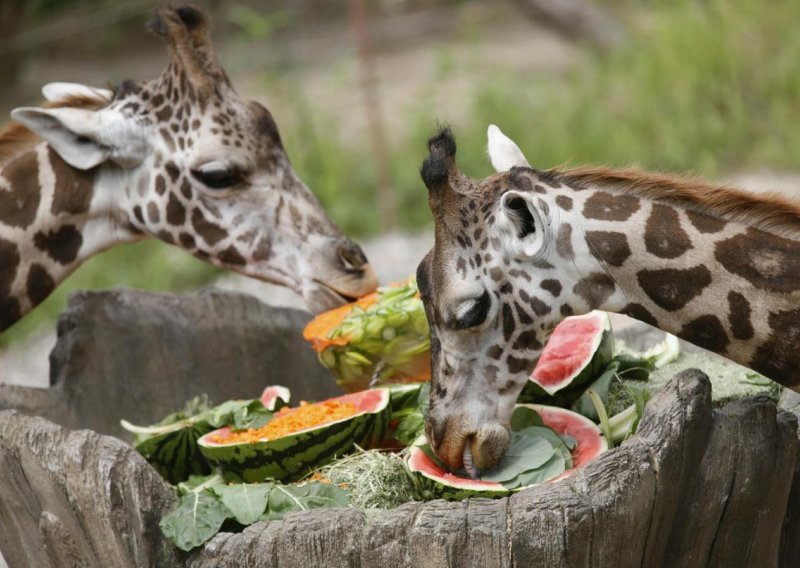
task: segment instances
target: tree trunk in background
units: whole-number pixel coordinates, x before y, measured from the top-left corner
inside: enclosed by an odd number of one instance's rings
[[[620,44],[624,36],[622,27],[606,13],[592,4],[583,0],[512,0],[528,16],[570,39],[587,41],[603,50],[608,50]]]
[[[397,208],[391,181],[390,165],[385,133],[380,106],[380,97],[378,91],[378,80],[376,75],[374,55],[371,45],[367,20],[367,8],[364,0],[348,0],[348,8],[352,31],[357,43],[359,52],[359,70],[361,86],[377,174],[377,204],[383,230],[393,230],[397,224]]]
[[[19,50],[12,49],[8,40],[17,33],[21,26],[25,10],[25,2],[21,0],[0,0],[0,85],[4,86],[2,91],[8,91],[10,86],[16,83],[22,59]]]

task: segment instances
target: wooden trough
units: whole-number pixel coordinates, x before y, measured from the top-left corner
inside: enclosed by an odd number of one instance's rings
[[[301,395],[318,397],[335,392],[333,383],[298,336],[308,316],[296,311],[269,308],[246,296],[216,292],[180,297],[119,291],[76,295],[59,323],[59,341],[52,357],[53,393],[0,387],[0,407],[42,413],[50,420],[11,410],[0,411],[0,549],[11,567],[116,566],[377,566],[565,566],[800,566],[800,478],[797,416],[764,396],[741,400],[719,409],[712,407],[710,381],[701,371],[691,370],[676,375],[649,403],[637,435],[561,482],[529,489],[502,500],[473,499],[458,503],[439,501],[408,504],[394,510],[325,509],[287,515],[283,521],[260,522],[237,534],[223,533],[190,554],[180,552],[161,537],[157,522],[176,502],[170,489],[140,455],[119,439],[80,427],[118,434],[117,419],[155,420],[196,392],[208,392],[215,400],[252,396],[268,383],[282,382]]]

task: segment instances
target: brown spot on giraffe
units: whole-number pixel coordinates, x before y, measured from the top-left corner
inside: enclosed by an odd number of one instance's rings
[[[627,237],[624,233],[611,231],[586,231],[586,241],[592,254],[601,261],[615,267],[620,267],[631,255],[631,251],[628,242]]]
[[[203,215],[199,208],[194,208],[192,214],[192,225],[198,235],[200,235],[211,247],[227,236],[227,231],[221,227],[207,220]]]
[[[52,293],[56,285],[54,280],[43,266],[37,263],[31,264],[26,282],[26,288],[29,299],[33,305],[38,305]]]
[[[708,314],[696,318],[685,324],[677,335],[693,344],[717,353],[724,353],[730,342],[727,333],[720,320],[716,315]]]
[[[173,192],[169,197],[166,209],[166,219],[169,224],[175,226],[179,226],[184,224],[186,216],[186,211],[184,206]]]
[[[616,286],[612,278],[606,274],[597,272],[589,275],[576,283],[573,288],[573,292],[583,298],[592,309],[602,306],[613,294],[616,290]]]
[[[749,227],[746,232],[720,242],[716,245],[715,257],[728,272],[742,277],[755,287],[766,291],[787,293],[800,290],[800,247],[794,241]]]
[[[710,271],[703,265],[688,269],[676,269],[672,268],[652,270],[642,270],[637,273],[638,283],[650,299],[658,306],[668,311],[673,311],[681,309],[690,301],[702,293],[705,288],[711,284],[712,278]]]
[[[94,170],[87,171],[79,170],[71,167],[65,162],[48,145],[48,158],[55,177],[55,185],[51,211],[52,215],[59,215],[63,213],[76,215],[88,212],[93,194],[94,176]]]
[[[12,285],[16,277],[17,269],[20,262],[20,256],[17,244],[7,240],[0,238],[0,300],[10,294]]]
[[[242,265],[246,264],[246,261],[235,247],[232,245],[223,250],[219,255],[219,257],[223,262],[234,265]]]
[[[643,306],[641,304],[631,303],[626,306],[622,311],[623,314],[650,325],[656,327],[658,326],[658,322],[654,316]]]
[[[765,342],[758,348],[751,362],[751,366],[771,379],[796,389],[800,384],[798,369],[800,369],[800,324],[800,309],[769,313],[768,323],[772,331]]]
[[[645,226],[644,239],[646,251],[660,258],[669,259],[678,258],[692,248],[691,240],[681,226],[679,215],[674,208],[663,204],[654,203]]]
[[[562,289],[562,284],[558,280],[552,279],[545,279],[540,283],[540,287],[545,290],[551,293],[554,297],[558,297],[561,293]]]
[[[160,220],[160,215],[159,211],[158,206],[155,202],[151,201],[147,205],[147,212],[150,223],[157,224]]]
[[[166,191],[166,181],[163,175],[157,174],[155,181],[155,188],[158,195],[163,195]]]
[[[574,253],[572,245],[572,227],[569,223],[563,222],[560,227],[556,239],[556,251],[558,255],[567,260],[574,258]]]
[[[743,295],[735,291],[730,291],[728,295],[729,313],[729,324],[734,338],[741,340],[749,340],[753,338],[755,334],[751,319],[752,315],[752,310],[749,302]]]
[[[6,165],[3,169],[3,176],[11,187],[4,187],[0,183],[0,222],[9,226],[25,229],[34,221],[40,202],[40,189],[36,179],[36,187],[30,187],[34,180],[30,179],[29,172],[38,170],[37,154],[33,152],[26,152]],[[11,182],[16,179],[16,183]]]
[[[573,201],[570,197],[562,195],[558,195],[555,200],[558,206],[565,211],[571,211],[573,207]]]
[[[640,200],[636,197],[625,195],[617,195],[601,191],[598,191],[589,197],[584,204],[583,212],[584,218],[611,221],[627,221],[640,207]]]
[[[693,226],[701,233],[714,233],[722,231],[728,224],[725,220],[703,213],[698,212],[691,210],[686,210],[687,217]]]
[[[54,231],[42,232],[37,232],[34,237],[34,244],[40,250],[47,253],[52,259],[64,265],[66,265],[76,260],[80,248],[83,242],[83,238],[81,234],[74,225],[65,225]]]

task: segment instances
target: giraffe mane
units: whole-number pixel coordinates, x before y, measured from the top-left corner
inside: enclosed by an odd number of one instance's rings
[[[578,189],[592,186],[614,189],[646,199],[668,202],[729,221],[738,221],[766,231],[797,236],[800,232],[800,205],[777,193],[754,194],[739,188],[708,182],[693,176],[646,172],[633,167],[618,169],[603,167],[582,166],[573,169],[555,168],[541,173]]]
[[[28,149],[40,140],[38,136],[24,126],[11,120],[0,131],[0,167]],[[61,108],[66,107],[97,110],[104,107],[108,102],[94,97],[79,95],[69,95],[57,101],[47,101],[41,104],[41,108]]]

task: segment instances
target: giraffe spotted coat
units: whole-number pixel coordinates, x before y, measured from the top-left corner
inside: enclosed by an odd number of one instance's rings
[[[467,454],[478,468],[490,467],[505,451],[512,407],[553,328],[564,317],[597,309],[627,314],[756,370],[793,389],[800,386],[800,207],[774,196],[757,196],[691,179],[624,170],[587,169],[541,171],[530,167],[518,147],[495,127],[489,127],[489,154],[499,173],[480,181],[468,178],[457,169],[455,140],[448,129],[429,140],[430,155],[421,169],[435,223],[435,246],[418,267],[418,281],[431,328],[433,385],[426,433],[440,457],[453,467],[460,468]]]

